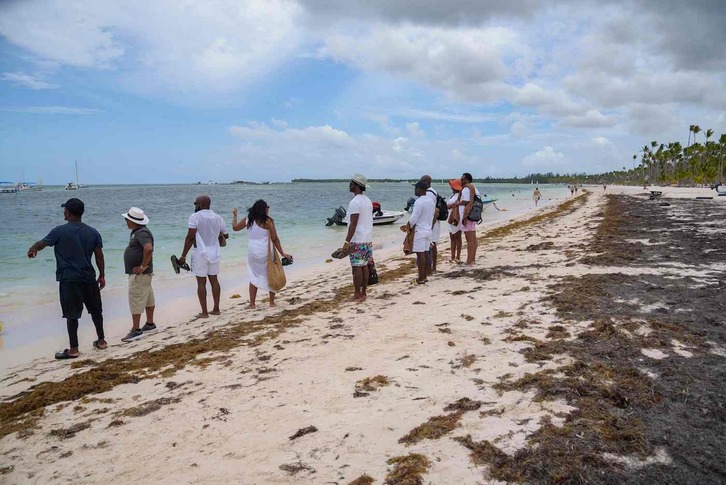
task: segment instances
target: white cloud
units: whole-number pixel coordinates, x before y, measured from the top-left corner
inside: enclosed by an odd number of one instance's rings
[[[399,26],[376,25],[359,35],[344,33],[332,34],[325,39],[325,46],[319,55],[355,66],[360,69],[387,72],[393,75],[416,80],[424,84],[452,93],[463,99],[482,101],[493,101],[503,88],[501,84],[508,74],[502,59],[503,53],[524,47],[519,45],[515,31],[504,27],[453,28],[422,27],[409,25]]]
[[[238,90],[257,80],[294,52],[299,45],[299,30],[295,25],[301,14],[300,6],[293,1],[283,0],[256,1],[218,0],[195,2],[129,0],[121,3],[111,0],[80,0],[69,2],[35,0],[10,3],[0,7],[0,33],[10,42],[27,50],[40,60],[53,61],[62,66],[93,69],[116,69],[128,89],[162,96],[200,94]]]
[[[46,82],[35,76],[22,72],[5,72],[0,76],[0,80],[9,82],[16,86],[23,87],[35,90],[39,90],[54,89],[58,88],[58,85]]]
[[[7,111],[36,114],[54,114],[77,115],[88,115],[97,114],[103,112],[102,110],[87,108],[60,106],[31,106],[33,107],[13,108],[4,109]]]
[[[523,164],[528,167],[535,167],[548,170],[554,167],[561,166],[567,163],[563,153],[555,151],[553,147],[549,146],[545,146],[543,149],[525,157],[523,160]]]
[[[414,137],[419,137],[419,138],[427,136],[426,135],[426,133],[420,127],[420,126],[418,122],[409,122],[411,123],[406,123],[406,129],[409,134]]]
[[[612,142],[605,137],[599,136],[601,137],[596,137],[592,139],[593,143],[598,146],[603,147],[612,147],[614,146]]]

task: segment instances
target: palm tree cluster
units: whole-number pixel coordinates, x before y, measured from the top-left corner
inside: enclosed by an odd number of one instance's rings
[[[704,185],[722,182],[724,148],[726,148],[726,134],[721,134],[717,142],[710,139],[715,135],[712,129],[703,130],[697,125],[690,125],[687,145],[684,149],[679,142],[674,142],[665,144],[654,141],[642,148],[638,154],[633,155],[634,164],[640,156],[640,164],[632,170],[640,179],[640,183],[683,185]],[[697,142],[697,136],[703,133],[703,143]]]

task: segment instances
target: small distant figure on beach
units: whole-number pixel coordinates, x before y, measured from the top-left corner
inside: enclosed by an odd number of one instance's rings
[[[603,191],[606,191],[607,187],[607,185],[605,184],[603,184]]]
[[[432,179],[429,175],[423,175],[420,180],[422,182],[427,185],[426,196],[433,200],[435,208],[435,213],[432,226],[430,248],[427,254],[427,274],[430,275],[437,271],[437,263],[438,255],[437,248],[440,238],[441,226],[438,219],[438,211],[436,207],[438,199],[438,193],[435,189],[431,187]]]
[[[149,219],[142,209],[135,207],[131,207],[128,212],[122,214],[130,231],[129,244],[124,252],[124,262],[125,272],[128,276],[128,298],[132,319],[132,328],[122,341],[129,342],[143,338],[144,334],[154,332],[157,328],[154,322],[155,298],[152,285],[154,238],[147,226]],[[145,312],[146,316],[146,321],[143,327],[140,327],[141,314]]]
[[[414,204],[412,213],[407,224],[401,226],[401,231],[408,232],[415,229],[412,250],[416,255],[418,274],[415,283],[420,285],[428,282],[428,258],[426,253],[430,250],[431,242],[433,221],[435,217],[435,203],[432,198],[426,196],[428,186],[425,181],[420,181],[415,184],[414,193],[417,198]]]
[[[533,193],[533,198],[536,208],[538,205],[538,203],[541,198],[541,194],[538,188],[536,188]]]
[[[460,222],[467,245],[467,254],[466,265],[470,266],[474,264],[478,245],[476,234],[476,228],[477,224],[474,220],[467,219],[472,208],[475,196],[481,196],[478,190],[472,183],[473,179],[471,173],[463,173],[461,177],[462,189],[460,193],[459,207],[460,213]]]
[[[451,244],[451,255],[450,262],[461,263],[462,235],[462,231],[459,214],[458,203],[462,186],[460,179],[451,179],[448,184],[452,189],[452,194],[448,200],[449,215],[448,220],[448,225]]]
[[[348,301],[353,302],[362,302],[366,300],[369,275],[369,263],[373,257],[373,206],[371,200],[363,193],[370,187],[365,176],[360,173],[353,175],[349,183],[349,191],[355,195],[349,204],[346,216],[348,220],[348,229],[343,246],[343,252],[349,255],[354,288],[354,294]]]
[[[571,194],[571,196],[574,196],[575,190],[575,189],[574,185],[570,184],[572,185],[568,185],[568,189],[570,190]]]
[[[194,201],[195,212],[190,216],[188,223],[188,229],[179,263],[185,263],[187,254],[192,248],[191,269],[197,280],[197,293],[201,308],[198,318],[207,318],[211,315],[219,315],[221,289],[218,279],[221,257],[221,247],[226,245],[226,240],[229,236],[224,219],[211,210],[211,198],[207,195],[200,195]],[[213,310],[208,313],[206,282],[209,278],[213,299]]]
[[[70,347],[54,354],[56,359],[75,359],[80,355],[78,337],[78,322],[82,314],[84,305],[90,314],[95,327],[98,339],[92,343],[95,348],[106,349],[107,345],[104,334],[101,296],[100,292],[105,286],[105,267],[102,238],[97,230],[81,221],[85,210],[85,204],[78,198],[72,198],[60,206],[64,209],[64,219],[68,223],[56,227],[46,236],[31,246],[27,252],[29,258],[35,258],[38,252],[49,246],[53,246],[56,262],[56,279],[59,283],[59,294],[63,318],[66,319],[70,343]],[[93,254],[99,274],[97,278],[90,258]]]
[[[247,216],[238,221],[238,210],[233,208],[233,217],[232,228],[235,232],[246,228],[248,236],[248,253],[247,262],[249,281],[249,292],[250,302],[247,308],[251,309],[256,308],[256,298],[258,289],[269,293],[269,301],[270,307],[275,307],[275,292],[269,287],[268,276],[268,262],[270,251],[270,244],[274,245],[281,256],[292,261],[293,257],[289,254],[285,253],[280,242],[273,219],[269,215],[270,207],[263,199],[256,201],[248,211]]]

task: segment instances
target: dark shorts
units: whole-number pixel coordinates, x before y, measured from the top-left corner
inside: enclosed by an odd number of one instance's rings
[[[91,282],[59,282],[59,293],[61,306],[63,314],[63,318],[70,319],[79,319],[82,315],[84,304],[90,315],[102,313],[102,304],[100,291],[97,281]]]

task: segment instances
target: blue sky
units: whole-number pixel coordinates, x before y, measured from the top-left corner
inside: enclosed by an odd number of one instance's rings
[[[714,87],[725,85],[726,58],[723,51],[725,8],[720,2],[622,1],[507,2],[454,0],[444,3],[409,1],[330,2],[326,0],[192,1],[28,0],[0,2],[0,180],[41,179],[47,184],[62,184],[74,178],[74,160],[78,159],[82,183],[180,183],[213,180],[285,181],[298,177],[344,177],[356,171],[375,177],[455,176],[466,170],[477,176],[524,175],[532,171],[601,172],[632,164],[631,156],[650,140],[686,142],[689,124],[726,132],[726,93]]]

